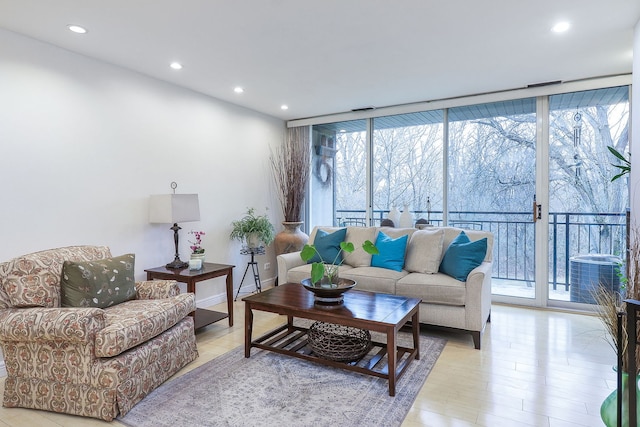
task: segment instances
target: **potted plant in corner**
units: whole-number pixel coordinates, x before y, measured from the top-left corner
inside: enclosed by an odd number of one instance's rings
[[[305,194],[309,179],[310,172],[309,127],[289,128],[287,137],[281,146],[271,153],[270,159],[272,171],[284,217],[283,225],[284,230],[277,234],[275,238],[274,248],[277,255],[301,250],[308,240],[308,235],[299,229],[303,223],[301,215]]]
[[[354,243],[342,241],[339,245],[339,249],[335,251],[335,255],[332,260],[325,260],[319,250],[313,245],[305,244],[299,256],[306,262],[312,261],[311,274],[311,278],[302,280],[302,285],[315,294],[315,301],[319,303],[330,304],[340,304],[343,300],[343,293],[354,287],[356,282],[350,279],[344,279],[339,277],[339,268],[342,264],[344,260],[342,256],[343,252],[352,253],[355,249]],[[363,250],[372,255],[380,254],[378,249],[371,241],[367,240],[362,245]]]
[[[231,240],[237,240],[246,245],[247,248],[252,249],[260,247],[262,242],[266,247],[273,242],[275,234],[274,228],[266,215],[256,215],[255,208],[248,208],[244,216],[239,220],[232,222],[233,229],[230,235]]]

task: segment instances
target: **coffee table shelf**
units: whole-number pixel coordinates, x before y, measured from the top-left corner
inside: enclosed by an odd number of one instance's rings
[[[378,377],[388,379],[389,375],[387,353],[387,343],[372,341],[369,351],[363,356],[351,362],[340,362],[327,359],[315,354],[308,342],[308,329],[303,327],[283,325],[252,341],[252,347],[258,348],[310,361]],[[416,349],[396,346],[397,358],[396,379],[400,378],[416,355]]]

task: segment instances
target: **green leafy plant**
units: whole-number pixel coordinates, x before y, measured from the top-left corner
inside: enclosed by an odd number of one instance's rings
[[[239,220],[232,222],[233,229],[230,235],[231,240],[237,240],[250,246],[249,241],[252,235],[254,235],[267,246],[273,242],[275,235],[275,230],[273,226],[266,215],[256,215],[254,208],[248,208],[244,217]]]
[[[617,158],[623,163],[621,164],[613,164],[611,165],[619,169],[619,173],[612,177],[611,182],[624,176],[625,175],[630,174],[631,166],[630,157],[629,159],[625,158],[623,154],[622,154],[613,147],[611,146],[607,146],[608,150]]]
[[[349,242],[340,242],[340,249],[334,259],[328,264],[317,250],[314,245],[305,245],[300,254],[301,258],[306,262],[312,259],[317,254],[321,261],[312,263],[311,276],[311,282],[316,283],[323,279],[325,275],[330,283],[334,283],[338,277],[339,266],[344,262],[344,258],[341,256],[343,252],[352,253],[355,249],[354,243]],[[367,240],[362,245],[363,250],[372,255],[380,254],[378,249],[371,241]]]

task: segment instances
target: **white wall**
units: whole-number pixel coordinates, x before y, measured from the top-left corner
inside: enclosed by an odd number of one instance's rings
[[[266,207],[276,230],[280,230],[281,212],[272,188],[269,166],[269,147],[282,143],[285,129],[283,121],[199,94],[10,32],[0,30],[0,185],[2,193],[0,209],[0,262],[25,253],[74,244],[102,244],[110,246],[113,256],[131,252],[136,253],[136,279],[146,278],[143,269],[162,265],[173,260],[173,240],[169,225],[152,225],[147,222],[147,204],[149,194],[170,193],[170,181],[178,182],[178,193],[199,193],[202,221],[182,224],[180,252],[183,260],[189,259],[188,230],[203,230],[207,261],[235,264],[234,283],[238,286],[249,257],[239,254],[240,244],[228,241],[232,220],[239,218],[249,206],[264,212]],[[196,295],[200,306],[223,300],[224,278],[198,285]],[[272,270],[261,273],[266,283],[276,275],[275,258],[271,250],[266,256],[258,257],[260,265],[271,261]]]

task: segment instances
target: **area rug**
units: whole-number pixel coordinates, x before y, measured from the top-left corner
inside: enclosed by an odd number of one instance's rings
[[[380,378],[329,367],[263,350],[253,348],[250,357],[245,359],[243,345],[159,387],[134,407],[120,422],[130,427],[231,426],[399,426],[405,418],[417,395],[445,345],[446,340],[420,335],[420,360],[412,362],[403,376],[397,381],[395,398],[388,395],[388,382]],[[406,345],[408,335],[398,338],[399,343]]]

